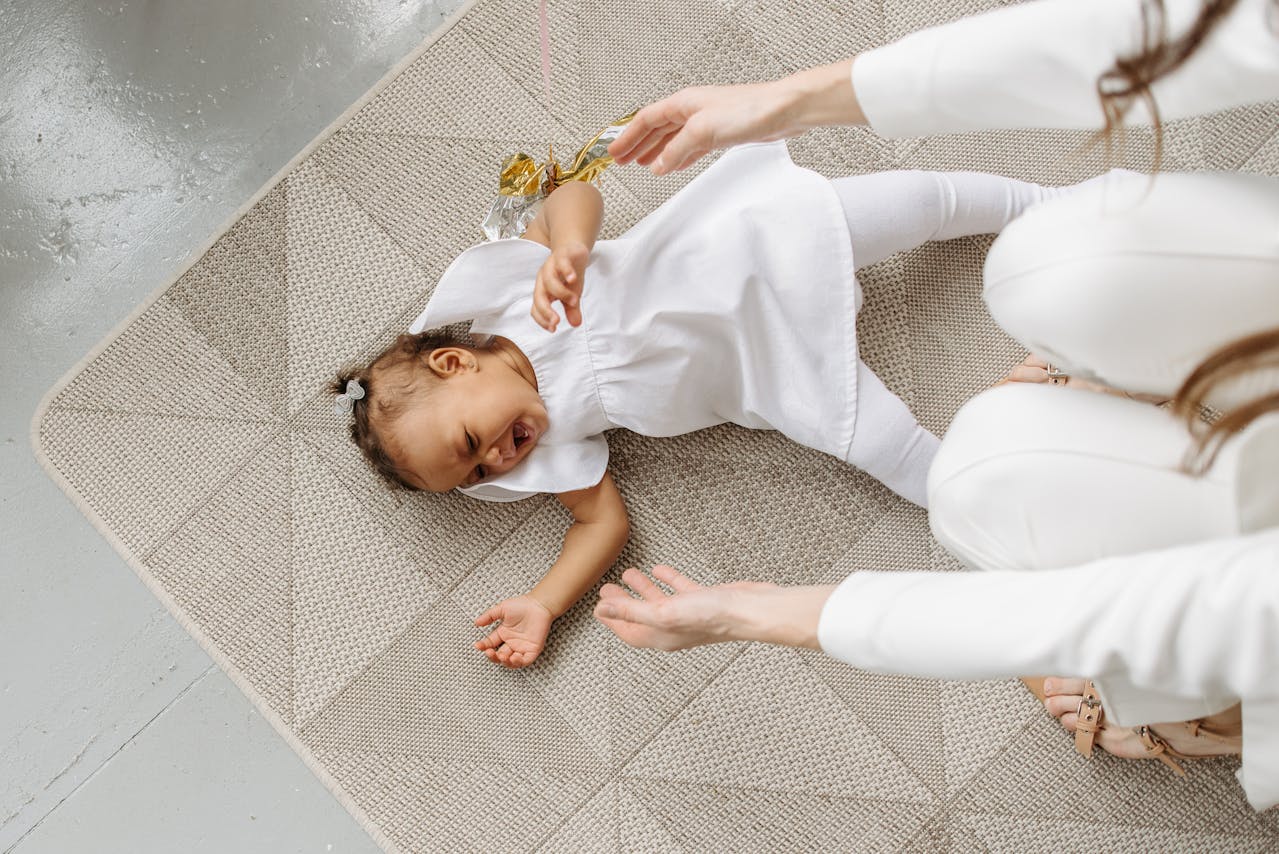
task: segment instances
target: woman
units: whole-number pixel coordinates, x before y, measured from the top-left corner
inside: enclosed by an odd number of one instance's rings
[[[1086,753],[1094,744],[1129,757],[1228,752],[1215,733],[1247,732],[1242,782],[1254,808],[1279,804],[1279,416],[1279,185],[1260,175],[1160,175],[1151,181],[1118,178],[1086,196],[1039,206],[1004,230],[986,262],[986,294],[993,316],[1006,330],[1065,370],[1032,360],[1014,373],[1019,382],[979,395],[956,416],[929,477],[930,523],[942,545],[985,574],[857,573],[837,587],[783,589],[754,583],[701,588],[666,568],[655,572],[677,591],[669,598],[634,569],[623,576],[641,600],[606,585],[596,615],[627,642],[674,648],[717,640],[754,639],[813,646],[864,668],[950,678],[988,678],[1036,672],[1086,673],[1100,681],[1052,678],[1038,690]],[[926,30],[851,60],[753,86],[693,88],[643,109],[610,150],[620,162],[638,161],[661,175],[688,165],[714,147],[788,137],[818,125],[867,123],[883,136],[906,136],[1001,127],[1094,127],[1107,134],[1126,122],[1160,121],[1279,97],[1279,5],[1271,0],[1040,0]],[[1176,409],[1190,425],[1204,403],[1227,413],[1200,441],[1189,472],[1185,424],[1136,399],[1052,388],[1072,374],[1132,393],[1177,398]]]

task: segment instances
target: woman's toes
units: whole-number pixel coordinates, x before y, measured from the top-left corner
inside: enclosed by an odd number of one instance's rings
[[[1073,710],[1061,716],[1059,720],[1065,730],[1072,733],[1075,731],[1077,723],[1077,715]]]
[[[1077,698],[1083,696],[1086,686],[1086,680],[1081,678],[1072,678],[1052,677],[1045,680],[1044,685],[1044,691],[1048,696],[1059,695],[1071,695]]]
[[[1079,703],[1083,695],[1071,695],[1059,694],[1048,696],[1045,701],[1045,705],[1050,714],[1055,717],[1060,718],[1068,713],[1076,713],[1079,707]]]

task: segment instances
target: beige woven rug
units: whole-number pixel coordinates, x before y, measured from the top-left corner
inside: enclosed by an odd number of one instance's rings
[[[393,496],[364,467],[320,387],[342,361],[372,354],[419,312],[447,261],[477,240],[500,157],[515,150],[573,149],[615,116],[689,83],[757,80],[846,55],[988,5],[970,0],[853,0],[846,2],[559,0],[551,5],[555,84],[551,106],[543,106],[533,3],[484,0],[447,25],[264,189],[183,276],[163,290],[50,395],[35,432],[46,466],[142,577],[382,845],[403,851],[1276,850],[1279,815],[1257,816],[1246,806],[1229,761],[1199,764],[1180,782],[1157,764],[1076,758],[1064,734],[1016,683],[961,684],[867,675],[813,653],[739,644],[668,654],[628,649],[590,618],[588,600],[559,622],[538,665],[517,673],[492,666],[472,649],[474,614],[531,584],[554,558],[567,517],[551,498],[494,506],[455,496]],[[766,433],[724,427],[668,441],[611,434],[612,466],[633,514],[634,537],[619,566],[669,561],[703,581],[737,578],[830,583],[859,568],[956,569],[928,535],[925,516],[845,465]],[[985,238],[930,245],[872,268],[863,277],[868,304],[859,322],[866,360],[938,432],[965,398],[988,385],[1022,354],[990,324],[977,296]],[[826,130],[793,143],[796,160],[832,176],[898,167],[985,169],[1056,184],[1102,171],[1101,153],[1067,157],[1082,136],[1030,132],[892,142],[863,131]],[[1170,126],[1165,168],[1279,171],[1274,112],[1255,108]],[[660,180],[633,166],[606,176],[607,234],[616,234],[677,190],[692,174]],[[1138,135],[1127,163],[1149,164],[1150,138]]]

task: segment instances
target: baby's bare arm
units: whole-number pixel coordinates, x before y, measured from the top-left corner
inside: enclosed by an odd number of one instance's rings
[[[561,186],[548,196],[538,214],[522,236],[527,239],[540,243],[554,250],[565,246],[578,245],[584,246],[588,251],[593,247],[601,228],[603,212],[603,201],[600,192],[593,184],[573,180]]]
[[[551,253],[537,274],[531,315],[537,323],[550,332],[554,332],[560,318],[551,306],[557,300],[563,305],[566,318],[571,326],[579,326],[582,321],[580,304],[586,268],[601,226],[603,210],[602,196],[593,185],[580,182],[569,182],[552,193],[535,219],[527,228],[523,237],[550,247]]]
[[[533,663],[543,650],[553,619],[562,615],[585,593],[593,587],[603,573],[613,564],[628,538],[629,528],[624,503],[610,475],[606,472],[600,483],[591,488],[557,495],[576,519],[566,535],[560,557],[529,593],[502,601],[476,619],[475,625],[481,627],[499,623],[486,637],[476,642],[475,647],[494,663],[511,668],[520,668]]]
[[[629,537],[629,526],[625,504],[610,474],[606,472],[598,485],[587,489],[559,494],[558,499],[572,512],[575,521],[566,533],[559,558],[529,594],[548,608],[553,617],[560,617],[583,595],[592,588],[603,574],[616,560]]]

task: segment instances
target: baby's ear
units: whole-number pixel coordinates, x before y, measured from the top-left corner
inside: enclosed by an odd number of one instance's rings
[[[441,347],[433,350],[426,357],[426,363],[437,376],[444,378],[476,369],[478,364],[474,354],[465,348],[457,347]]]

